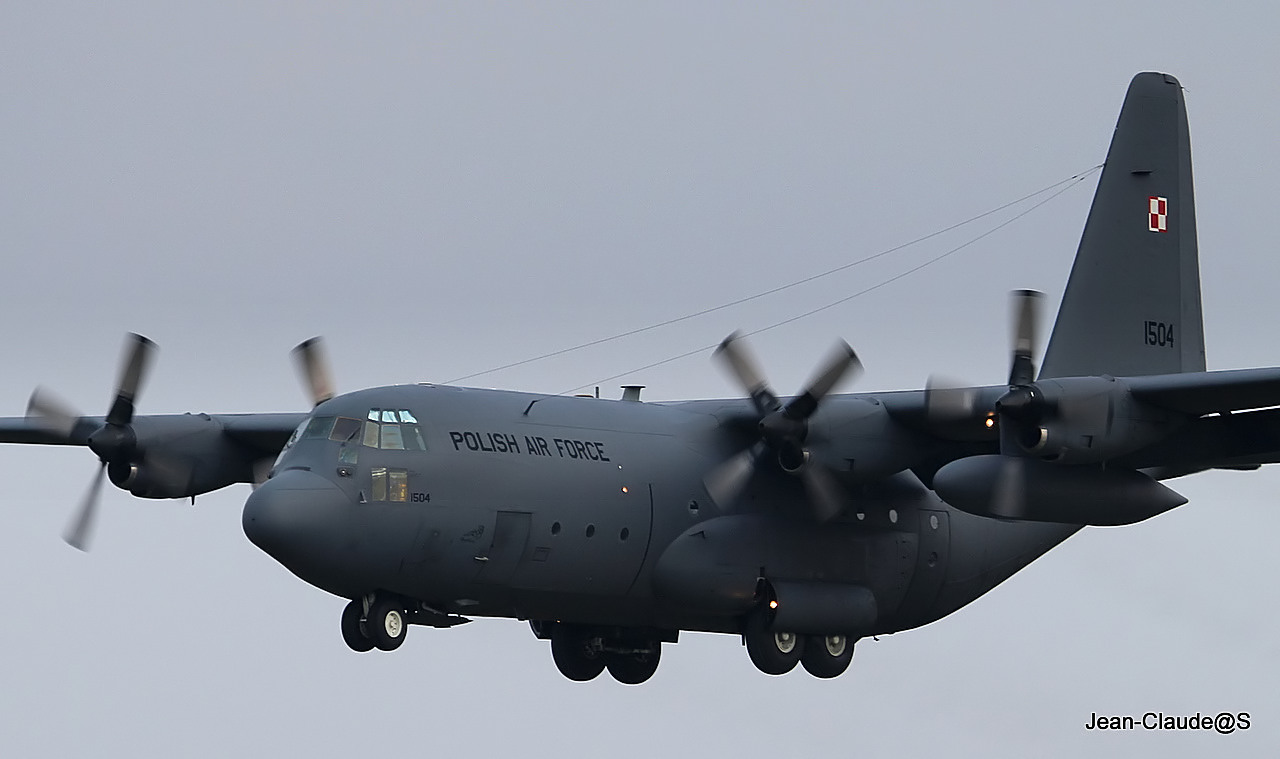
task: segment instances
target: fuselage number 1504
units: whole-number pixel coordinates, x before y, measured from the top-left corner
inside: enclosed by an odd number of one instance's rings
[[[1173,324],[1160,322],[1148,319],[1144,324],[1144,338],[1145,344],[1150,346],[1171,347],[1175,345],[1175,332]]]

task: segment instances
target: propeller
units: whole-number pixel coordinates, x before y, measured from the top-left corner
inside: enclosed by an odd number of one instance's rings
[[[1022,449],[1032,447],[1040,438],[1040,423],[1049,408],[1034,382],[1036,373],[1035,346],[1038,332],[1040,305],[1044,294],[1031,290],[1015,290],[1012,294],[1012,358],[1008,384],[1010,390],[996,401],[994,410],[1000,425],[1000,441],[1001,453],[1007,455],[1022,455]]]
[[[306,340],[297,345],[292,351],[296,366],[308,391],[314,407],[334,397],[334,389],[323,339],[317,336]]]
[[[1016,290],[1011,292],[1011,356],[1007,392],[998,398],[990,410],[977,408],[977,392],[966,392],[962,402],[956,403],[953,397],[962,390],[926,391],[926,402],[932,419],[945,418],[947,414],[959,414],[971,418],[978,413],[987,414],[987,426],[998,425],[1000,450],[1004,458],[994,485],[992,511],[1013,518],[1021,512],[1025,500],[1027,451],[1039,441],[1041,430],[1040,424],[1049,409],[1042,394],[1034,384],[1037,371],[1036,351],[1043,294],[1033,290]]]
[[[103,481],[109,465],[116,462],[127,463],[136,451],[136,437],[132,428],[136,400],[149,368],[156,347],[155,343],[141,335],[130,333],[127,337],[114,399],[102,426],[87,437],[87,445],[99,458],[100,466],[63,535],[65,542],[82,551],[87,551],[100,500]],[[81,415],[48,390],[39,387],[32,393],[27,412],[28,421],[69,438]]]
[[[844,494],[834,476],[825,468],[809,465],[810,453],[805,444],[808,433],[808,422],[823,400],[844,378],[862,373],[862,365],[853,349],[841,340],[831,355],[820,367],[803,392],[784,405],[770,388],[740,334],[736,332],[727,337],[717,348],[714,355],[726,368],[750,398],[758,417],[759,439],[753,445],[719,465],[703,479],[709,493],[721,508],[729,510],[762,462],[772,453],[783,470],[802,479],[816,519],[824,521],[836,516],[844,507]]]

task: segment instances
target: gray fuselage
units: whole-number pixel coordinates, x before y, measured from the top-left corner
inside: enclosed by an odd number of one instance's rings
[[[745,401],[700,401],[658,404],[421,385],[367,389],[320,404],[279,458],[270,478],[246,504],[244,519],[248,536],[306,582],[348,599],[375,591],[393,593],[446,613],[674,630],[735,632],[757,599],[760,581],[865,588],[874,596],[875,622],[864,634],[898,631],[934,621],[980,596],[1078,529],[1072,526],[1005,522],[975,517],[947,506],[908,470],[884,476],[892,458],[870,447],[889,445],[886,429],[893,425],[876,396],[833,396],[815,419],[814,456],[835,470],[848,496],[845,512],[831,522],[817,523],[807,512],[799,479],[771,469],[757,474],[749,499],[725,514],[709,497],[702,478],[734,452],[732,426],[750,413]]]

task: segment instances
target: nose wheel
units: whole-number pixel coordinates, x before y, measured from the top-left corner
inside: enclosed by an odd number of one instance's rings
[[[384,651],[391,651],[396,649],[403,643],[407,629],[404,610],[389,600],[377,600],[369,607],[363,626],[365,633],[378,649]]]
[[[375,644],[364,632],[362,618],[364,614],[363,602],[358,599],[349,603],[343,610],[340,625],[343,638],[347,645],[354,651],[363,653],[372,650]]]
[[[370,604],[366,613],[364,598],[351,601],[344,609],[341,618],[341,631],[344,640],[351,649],[358,652],[366,652],[376,648],[383,651],[393,651],[403,643],[408,625],[404,609],[397,603],[389,599],[376,599]]]

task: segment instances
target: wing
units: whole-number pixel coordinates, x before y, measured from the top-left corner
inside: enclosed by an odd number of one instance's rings
[[[1047,401],[1048,411],[1041,420],[1051,438],[1057,426],[1068,431],[1087,431],[1094,450],[1115,450],[1115,456],[1101,456],[1127,468],[1148,469],[1163,477],[1212,468],[1248,468],[1280,460],[1280,367],[1241,370],[1181,373],[1122,378],[1066,378],[1037,381],[1037,389]],[[944,414],[931,407],[927,390],[877,395],[896,422],[941,440],[998,443],[999,433],[986,426],[998,400],[1008,389],[1002,386],[947,390],[972,399],[958,415],[948,403]],[[1127,445],[1119,438],[1145,422],[1155,431],[1136,445]]]
[[[273,459],[285,445],[293,431],[308,415],[301,413],[225,414],[140,415],[133,417],[130,429],[133,440],[124,445],[114,444],[109,455],[112,480],[137,496],[156,498],[184,498],[208,492],[236,483],[253,483],[261,461]],[[90,446],[90,437],[107,425],[107,417],[76,417],[64,430],[54,430],[37,418],[0,418],[0,443]]]

